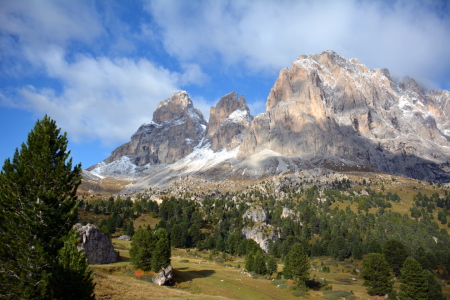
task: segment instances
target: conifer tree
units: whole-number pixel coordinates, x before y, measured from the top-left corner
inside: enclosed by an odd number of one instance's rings
[[[155,242],[151,231],[140,227],[134,234],[131,242],[130,257],[131,262],[134,267],[139,268],[145,271],[149,271],[152,267],[152,258],[153,252],[155,248]]]
[[[424,270],[424,275],[427,280],[428,284],[428,299],[439,300],[443,300],[447,299],[443,294],[441,285],[436,279],[434,275],[428,270]]]
[[[378,253],[369,253],[363,260],[363,266],[361,274],[364,279],[364,285],[367,286],[367,290],[369,294],[382,295],[390,293],[392,291],[393,283],[391,279],[389,264],[386,261],[383,255]]]
[[[408,257],[404,262],[403,266],[401,270],[401,281],[400,290],[397,297],[401,300],[424,300],[428,299],[428,281],[425,276],[422,269],[421,265],[412,257]]]
[[[88,262],[86,257],[84,251],[78,251],[77,246],[80,240],[76,231],[73,228],[65,238],[64,246],[59,252],[58,264],[52,277],[51,284],[53,288],[53,293],[52,298],[55,299],[80,300],[78,299],[88,300],[95,299],[94,292],[95,283],[93,283],[94,275],[90,270]]]
[[[408,257],[408,252],[404,244],[399,241],[395,240],[389,240],[384,243],[383,248],[383,254],[386,260],[397,277],[400,275],[400,270],[403,265],[404,260]]]
[[[287,256],[285,260],[285,268],[287,268],[286,272],[283,271],[284,274],[290,275],[292,279],[299,281],[299,282],[308,280],[309,276],[310,262],[306,252],[302,244],[296,242],[292,247]]]
[[[248,272],[254,271],[254,259],[252,254],[248,254],[246,259],[245,268],[247,271]]]
[[[267,271],[263,256],[259,253],[255,256],[253,263],[253,271],[256,273],[261,275],[265,275],[267,272]]]
[[[270,276],[272,276],[272,274],[277,272],[277,268],[278,268],[277,262],[274,256],[270,255],[269,255],[267,259],[267,271]]]
[[[54,286],[49,284],[54,278],[58,263],[59,251],[64,246],[63,237],[67,235],[77,219],[76,191],[81,181],[81,165],[72,166],[72,162],[67,146],[68,142],[65,133],[61,134],[54,121],[45,116],[42,120],[38,120],[28,137],[26,142],[21,145],[20,152],[17,148],[13,158],[5,160],[0,176],[0,207],[3,219],[0,226],[0,295],[5,295],[9,298],[34,299],[44,299],[52,296]]]
[[[160,272],[161,268],[165,268],[170,265],[171,250],[170,243],[166,230],[160,227],[155,234],[155,240],[157,240],[153,254],[151,264],[153,272]]]

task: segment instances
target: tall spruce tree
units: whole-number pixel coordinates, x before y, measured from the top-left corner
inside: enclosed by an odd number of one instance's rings
[[[263,257],[261,253],[259,253],[254,257],[253,268],[254,272],[261,275],[265,275],[267,272],[266,265]]]
[[[272,274],[277,272],[277,268],[278,268],[277,262],[274,256],[270,255],[269,255],[267,259],[267,271],[271,277],[272,275]]]
[[[309,258],[305,250],[303,245],[299,243],[295,243],[292,247],[285,259],[285,269],[287,268],[286,273],[283,269],[283,274],[289,275],[295,280],[299,282],[306,281],[309,279],[309,275],[310,263]]]
[[[81,181],[81,165],[72,166],[72,162],[67,146],[68,142],[65,133],[60,135],[60,130],[51,118],[45,116],[42,120],[38,120],[28,137],[26,143],[22,144],[20,150],[16,149],[13,158],[5,161],[0,176],[0,206],[2,213],[2,221],[0,227],[0,295],[8,298],[35,299],[55,299],[54,285],[48,284],[54,280],[55,275],[60,268],[60,251],[64,244],[63,237],[67,235],[77,219],[76,191]],[[68,270],[72,268],[88,268],[87,265],[72,264]]]
[[[160,227],[155,234],[156,241],[155,248],[153,252],[152,261],[152,270],[155,272],[160,272],[161,268],[165,268],[170,265],[171,261],[170,256],[171,258],[171,250],[169,238],[166,230]]]
[[[367,288],[368,293],[374,295],[383,295],[387,294],[391,292],[393,287],[393,281],[391,280],[390,269],[389,265],[386,261],[384,256],[379,253],[369,253],[363,260],[363,266],[361,274],[364,279],[364,284]]]
[[[444,295],[442,291],[442,287],[441,285],[436,279],[432,272],[428,270],[424,270],[424,275],[428,283],[428,290],[427,294],[429,300],[444,300],[448,298],[444,296]]]
[[[401,281],[400,290],[397,297],[401,300],[424,300],[428,299],[428,282],[426,277],[423,272],[421,265],[412,257],[408,257],[404,262],[401,271]]]
[[[131,241],[130,258],[131,262],[134,267],[139,268],[145,271],[151,270],[152,266],[152,258],[155,247],[155,241],[153,236],[152,231],[139,227],[133,236]]]
[[[403,265],[403,263],[408,256],[408,251],[404,245],[404,244],[399,241],[395,240],[387,240],[383,246],[383,254],[386,260],[397,277],[400,276],[400,270]]]

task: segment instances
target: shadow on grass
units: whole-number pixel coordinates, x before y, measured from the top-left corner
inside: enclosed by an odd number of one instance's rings
[[[130,262],[130,258],[121,256],[119,255],[117,263],[118,262]]]
[[[173,282],[176,283],[181,283],[189,281],[197,278],[201,278],[208,277],[214,274],[216,272],[213,270],[186,270],[189,268],[177,268],[179,269],[174,269],[174,273]]]

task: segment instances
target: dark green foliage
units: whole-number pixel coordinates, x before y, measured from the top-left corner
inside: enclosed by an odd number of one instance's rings
[[[93,283],[94,275],[90,270],[84,251],[78,251],[77,246],[80,240],[76,231],[72,229],[66,237],[66,240],[63,247],[59,252],[58,266],[56,267],[52,277],[51,284],[53,288],[52,299],[71,299],[75,300],[82,299],[95,299],[94,292],[95,283]]]
[[[402,243],[396,240],[389,240],[384,243],[383,248],[383,254],[386,260],[397,277],[400,276],[400,270],[403,265],[404,260],[409,256],[408,250],[406,248]]]
[[[302,244],[296,242],[292,247],[287,256],[285,260],[285,266],[283,272],[285,274],[296,281],[303,282],[309,279],[309,275],[310,263],[308,256]]]
[[[266,265],[263,257],[259,252],[255,257],[253,263],[253,271],[258,274],[263,275],[265,275],[267,272]]]
[[[55,298],[58,293],[57,287],[49,283],[53,280],[60,269],[58,257],[61,249],[64,245],[63,237],[67,235],[77,219],[76,191],[81,181],[81,165],[72,166],[72,161],[68,150],[66,134],[61,134],[54,121],[46,116],[37,122],[29,134],[26,143],[22,144],[20,151],[16,150],[13,159],[7,159],[4,163],[0,177],[0,207],[2,212],[0,226],[0,294],[8,298],[37,299]],[[75,265],[65,266],[65,271],[69,272],[70,268],[74,267],[74,272],[80,271],[81,265]],[[62,286],[68,282],[61,282]],[[59,279],[64,280],[66,276]]]
[[[412,257],[408,257],[404,262],[401,271],[401,281],[400,290],[397,297],[401,300],[424,300],[428,299],[428,281],[426,277],[423,272],[421,265]]]
[[[441,284],[437,281],[434,275],[428,270],[424,270],[424,275],[428,283],[428,299],[437,300],[443,300],[448,299],[443,295],[442,291],[442,287]]]
[[[267,272],[271,277],[272,275],[272,274],[277,272],[278,267],[276,259],[271,255],[270,254],[267,258]]]
[[[154,236],[156,241],[154,250],[152,254],[151,264],[153,272],[159,272],[161,268],[165,268],[170,265],[171,259],[170,261],[171,253],[170,242],[167,233],[165,229],[158,229]]]
[[[364,286],[366,286],[369,294],[380,295],[384,295],[392,291],[393,283],[390,273],[390,268],[383,255],[378,253],[369,253],[363,260],[363,267],[360,275],[364,278]]]
[[[134,267],[139,268],[145,271],[148,271],[152,269],[152,257],[154,252],[155,246],[155,241],[152,232],[146,229],[138,228],[133,237],[131,242],[130,257],[131,262]]]
[[[246,259],[245,268],[247,271],[248,272],[254,271],[254,260],[253,255],[248,255]]]

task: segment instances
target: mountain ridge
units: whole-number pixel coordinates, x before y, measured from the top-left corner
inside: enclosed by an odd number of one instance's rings
[[[330,168],[343,165],[351,167],[357,166],[412,178],[445,182],[450,182],[450,123],[448,117],[450,110],[450,92],[442,90],[428,90],[421,88],[411,77],[399,82],[392,79],[387,69],[369,69],[357,59],[346,59],[331,51],[325,51],[320,54],[302,55],[292,63],[291,68],[282,69],[267,98],[266,111],[253,118],[243,96],[239,97],[235,92],[224,95],[211,111],[209,122],[205,121],[201,113],[196,111],[186,92],[178,91],[158,105],[151,124],[143,125],[132,137],[130,142],[119,147],[104,161],[88,169],[93,175],[138,178],[141,186],[154,184],[163,185],[178,177],[193,175],[216,180],[227,178],[261,178],[318,167]],[[121,165],[120,172],[111,164]],[[179,123],[181,116],[185,117],[185,122]],[[169,146],[169,140],[175,141]]]

